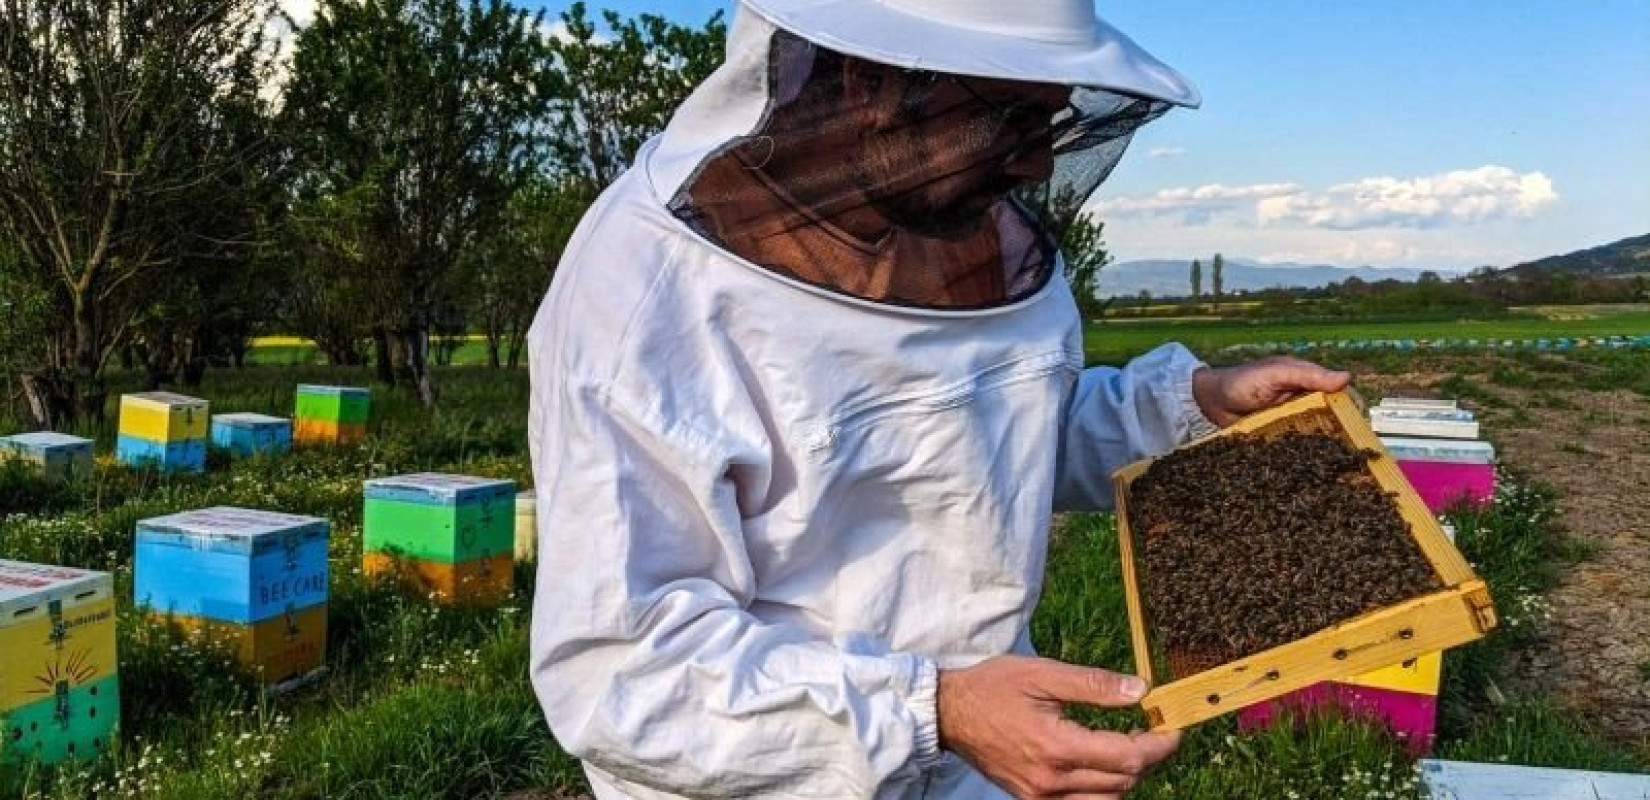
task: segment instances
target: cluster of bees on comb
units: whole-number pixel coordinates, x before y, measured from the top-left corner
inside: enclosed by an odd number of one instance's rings
[[[1129,488],[1130,525],[1139,543],[1144,598],[1149,622],[1177,678],[1299,639],[1338,622],[1442,588],[1437,575],[1413,539],[1393,497],[1381,489],[1367,466],[1375,452],[1356,450],[1334,435],[1291,431],[1276,435],[1241,434],[1216,438],[1158,459]]]

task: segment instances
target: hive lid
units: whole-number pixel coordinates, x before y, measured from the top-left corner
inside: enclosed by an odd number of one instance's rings
[[[191,397],[169,392],[147,392],[123,395],[122,401],[137,401],[167,406],[207,406],[207,401],[199,398]]]
[[[326,537],[330,529],[329,523],[321,518],[234,507],[221,506],[185,512],[138,521],[137,536],[140,542],[244,554],[261,552],[279,545],[288,535],[296,534],[305,539]]]
[[[1438,422],[1475,422],[1475,416],[1470,410],[1455,408],[1394,408],[1377,406],[1369,411],[1371,421],[1392,420]]]
[[[365,494],[367,498],[446,503],[514,494],[514,482],[510,480],[440,473],[419,473],[373,479],[365,481]]]
[[[1382,435],[1393,436],[1422,437],[1450,439],[1476,439],[1480,434],[1479,424],[1475,421],[1441,420],[1377,417],[1369,422],[1374,432]]]
[[[234,427],[253,427],[263,425],[289,424],[289,419],[256,413],[243,412],[212,415],[213,423],[220,423]]]
[[[76,605],[109,596],[112,591],[112,576],[105,572],[0,559],[0,627],[6,627],[37,616],[32,610],[53,601],[63,601],[66,606]]]
[[[1459,406],[1455,399],[1442,398],[1399,397],[1394,396],[1383,398],[1375,408],[1384,409],[1455,409]]]
[[[308,394],[338,396],[349,394],[358,394],[362,395],[371,394],[368,388],[299,384],[297,388],[297,394]]]
[[[46,449],[62,447],[90,447],[94,442],[90,439],[49,431],[25,433],[4,437],[0,437],[0,441],[8,442],[29,449]]]
[[[1456,463],[1489,464],[1494,462],[1495,454],[1494,447],[1488,442],[1465,439],[1405,437],[1396,436],[1383,436],[1380,441],[1393,458],[1400,460]]]

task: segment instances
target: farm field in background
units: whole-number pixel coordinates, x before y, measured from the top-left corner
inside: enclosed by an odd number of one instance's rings
[[[1180,341],[1204,357],[1231,345],[1279,342],[1373,339],[1519,339],[1650,334],[1650,307],[1639,305],[1609,306],[1547,306],[1516,309],[1505,316],[1489,319],[1449,319],[1387,322],[1263,320],[1234,318],[1146,319],[1114,318],[1085,328],[1085,346],[1091,362],[1118,363],[1146,351],[1166,340]]]
[[[1085,347],[1091,362],[1120,363],[1165,341],[1179,341],[1206,358],[1225,346],[1274,342],[1373,339],[1513,339],[1650,334],[1650,304],[1625,305],[1539,306],[1516,308],[1504,316],[1491,319],[1447,319],[1391,322],[1262,320],[1205,316],[1139,319],[1120,317],[1085,326]],[[288,335],[255,338],[250,359],[253,363],[273,365],[309,365],[323,362],[318,349],[306,340]],[[478,335],[470,335],[454,350],[453,365],[486,364],[485,341]],[[1226,306],[1252,306],[1241,301]]]
[[[44,484],[13,468],[0,473],[0,556],[115,572],[124,718],[120,746],[108,760],[34,777],[0,797],[350,799],[494,798],[545,800],[584,791],[578,767],[550,738],[526,678],[532,564],[517,566],[517,591],[500,610],[454,610],[402,595],[361,576],[361,482],[368,477],[431,470],[508,478],[531,485],[525,437],[526,370],[438,369],[442,405],[434,412],[375,385],[371,434],[361,445],[234,462],[215,452],[206,475],[167,477],[101,464],[94,481],[66,487]],[[332,590],[326,678],[288,695],[268,699],[231,676],[224,654],[198,651],[131,610],[133,531],[139,519],[222,503],[325,517],[332,521]],[[1462,549],[1491,586],[1505,617],[1502,632],[1446,656],[1439,753],[1442,757],[1611,770],[1650,770],[1650,745],[1595,730],[1586,716],[1562,711],[1545,687],[1519,682],[1509,673],[1539,637],[1544,597],[1589,550],[1560,536],[1555,517],[1562,499],[1535,482],[1514,478],[1490,511],[1455,515]],[[1413,770],[1396,742],[1375,730],[1331,719],[1306,720],[1299,731],[1278,728],[1258,736],[1238,735],[1230,716],[1190,730],[1180,753],[1131,798],[1418,798]],[[1506,412],[1506,431],[1535,420],[1513,416],[1511,392],[1527,392],[1555,409],[1595,387],[1636,389],[1632,420],[1650,419],[1650,352],[1600,351],[1470,357],[1443,353],[1363,353],[1353,366],[1367,392],[1378,394],[1423,371],[1439,377],[1441,390]],[[1033,639],[1044,656],[1121,670],[1131,668],[1113,519],[1108,514],[1067,515],[1054,538],[1044,596],[1033,622]],[[368,384],[368,369],[259,365],[241,371],[211,370],[196,395],[212,400],[213,412],[248,411],[289,416],[296,383]],[[1134,713],[1078,713],[1087,722],[1127,728],[1142,723]],[[1572,437],[1579,447],[1607,447],[1607,431],[1597,425]],[[103,457],[111,448],[112,430],[91,429]],[[115,392],[136,390],[134,375],[119,375]],[[1117,336],[1126,326],[1107,324],[1099,336]],[[22,427],[15,419],[0,418],[5,432]],[[278,341],[263,349],[303,347]]]

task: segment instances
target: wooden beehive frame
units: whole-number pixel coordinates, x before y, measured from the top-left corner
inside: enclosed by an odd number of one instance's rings
[[[1128,520],[1129,488],[1155,459],[1140,460],[1113,473],[1118,529],[1136,672],[1153,687],[1141,704],[1154,730],[1180,728],[1326,680],[1344,678],[1478,639],[1497,626],[1496,616],[1487,588],[1445,535],[1436,516],[1426,507],[1365,421],[1357,404],[1345,393],[1314,393],[1250,416],[1210,437],[1295,430],[1337,434],[1356,449],[1368,449],[1380,454],[1368,463],[1373,475],[1384,491],[1392,492],[1413,537],[1439,577],[1444,589],[1352,618],[1311,635],[1201,672],[1157,685],[1135,563],[1134,543]]]

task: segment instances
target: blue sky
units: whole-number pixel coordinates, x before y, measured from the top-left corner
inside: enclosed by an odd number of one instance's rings
[[[1269,261],[1458,268],[1515,263],[1650,232],[1650,3],[1644,0],[1520,1],[1442,0],[1232,3],[1183,0],[1107,0],[1100,15],[1197,83],[1206,101],[1198,111],[1177,110],[1145,129],[1096,199],[1110,246],[1119,259],[1206,256],[1214,252]],[[655,13],[695,25],[733,4],[704,0],[590,2],[626,14]],[[553,0],[542,5],[554,14],[569,4]]]

